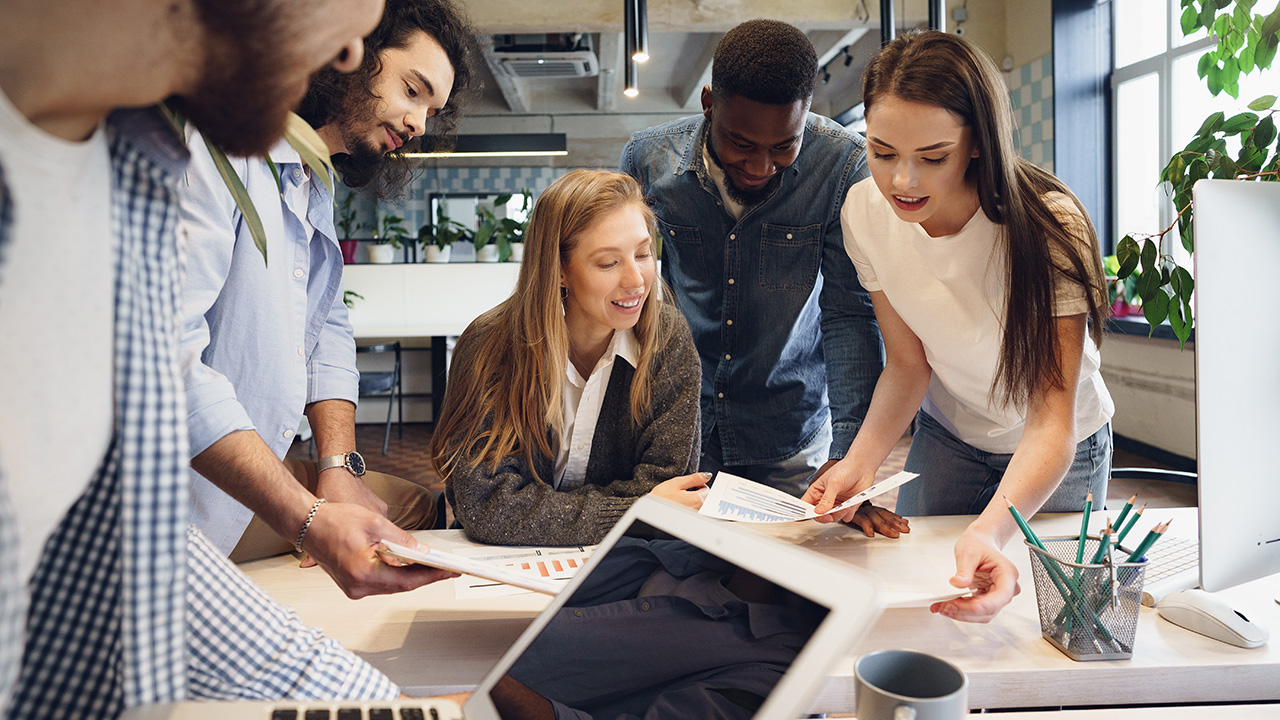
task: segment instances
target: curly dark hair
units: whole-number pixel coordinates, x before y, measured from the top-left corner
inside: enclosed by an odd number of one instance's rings
[[[359,188],[380,199],[401,196],[414,174],[414,166],[402,153],[448,150],[453,147],[463,107],[479,90],[481,78],[477,71],[482,48],[465,15],[453,0],[387,0],[381,22],[364,40],[365,52],[361,66],[353,73],[343,74],[328,66],[314,75],[306,96],[298,108],[298,114],[315,128],[323,127],[346,113],[359,112],[374,106],[379,99],[372,91],[373,78],[382,70],[381,58],[384,50],[407,47],[414,32],[424,31],[440,44],[453,67],[454,79],[448,102],[429,120],[426,134],[407,142],[396,152],[385,155],[373,163],[359,161],[344,154],[333,156],[333,164],[348,187]]]
[[[717,45],[712,65],[712,92],[715,97],[736,96],[766,104],[785,105],[800,101],[809,102],[814,92],[817,73],[817,55],[812,43],[804,33],[790,24],[774,20],[757,19],[742,23],[728,31]]]

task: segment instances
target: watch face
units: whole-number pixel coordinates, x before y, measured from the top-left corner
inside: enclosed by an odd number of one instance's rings
[[[354,451],[347,454],[347,466],[354,475],[361,476],[365,473],[366,468],[364,458],[357,452]]]

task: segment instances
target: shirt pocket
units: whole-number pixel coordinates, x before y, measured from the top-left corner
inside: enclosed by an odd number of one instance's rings
[[[762,227],[759,274],[761,287],[766,290],[807,291],[813,287],[819,269],[821,253],[821,224],[802,227],[785,226],[765,223]]]
[[[705,272],[700,231],[697,226],[681,226],[668,223],[659,218],[656,222],[661,245],[661,259],[664,265],[669,265],[675,277],[693,277],[700,278]]]

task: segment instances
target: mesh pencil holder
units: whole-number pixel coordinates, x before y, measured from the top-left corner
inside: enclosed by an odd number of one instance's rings
[[[1060,536],[1041,539],[1047,552],[1028,543],[1042,634],[1045,639],[1074,661],[1126,659],[1131,658],[1141,600],[1146,562],[1116,562],[1111,555],[1116,551],[1105,553],[1102,563],[1074,563],[1079,536]],[[1087,536],[1084,558],[1092,558],[1102,541],[1096,536]]]

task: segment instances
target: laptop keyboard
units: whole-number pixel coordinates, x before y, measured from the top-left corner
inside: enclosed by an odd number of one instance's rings
[[[319,708],[275,708],[270,715],[271,720],[442,720],[436,708],[401,707],[397,710],[389,707],[371,707],[366,710],[359,707]]]
[[[1199,549],[1197,540],[1184,537],[1167,537],[1162,539],[1146,552],[1148,563],[1144,578],[1143,605],[1152,606],[1167,594],[1197,586],[1199,581],[1198,565],[1199,561]]]

